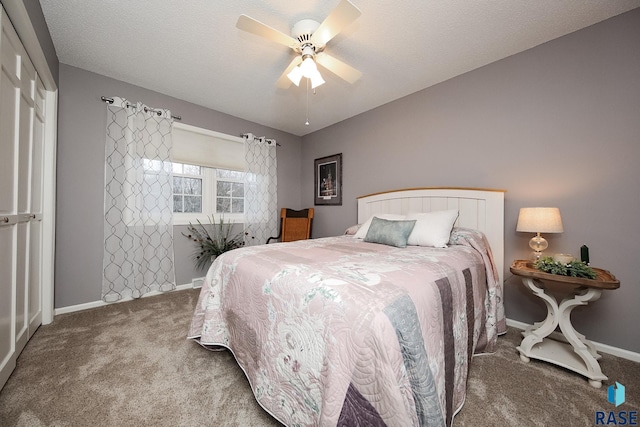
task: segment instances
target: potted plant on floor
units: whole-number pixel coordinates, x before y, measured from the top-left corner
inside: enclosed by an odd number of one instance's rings
[[[197,247],[193,254],[194,261],[197,269],[203,269],[210,261],[213,262],[216,257],[226,252],[244,246],[244,232],[232,233],[233,226],[233,222],[225,222],[222,216],[218,222],[216,222],[214,215],[208,216],[209,224],[204,225],[199,219],[196,224],[189,223],[188,230],[188,234],[181,233],[186,237],[195,242]]]

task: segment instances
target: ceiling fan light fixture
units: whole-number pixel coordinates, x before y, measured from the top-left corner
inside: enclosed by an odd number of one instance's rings
[[[302,77],[309,78],[313,89],[325,83],[325,82],[319,72],[311,50],[309,46],[305,46],[302,57],[304,57],[300,65],[293,68],[286,76],[298,87]]]
[[[305,57],[299,67],[304,77],[311,78],[312,75],[317,72],[317,67],[315,63],[315,62],[311,56],[305,56]]]
[[[324,53],[327,43],[359,17],[362,12],[349,0],[341,0],[338,4],[321,23],[311,19],[303,19],[294,24],[290,35],[281,32],[255,19],[243,14],[238,19],[236,26],[239,29],[267,39],[292,49],[296,54],[284,73],[282,73],[277,82],[278,88],[286,88],[290,86],[288,80],[298,86],[303,76],[309,79],[308,83],[313,82],[314,88],[326,82],[317,72],[316,59],[326,69],[346,81],[352,84],[360,78],[362,73],[346,64]],[[299,66],[294,66],[300,62],[305,62]]]
[[[325,83],[325,81],[322,77],[318,70],[316,68],[315,73],[314,73],[309,77],[311,81],[311,85],[312,89],[314,89],[319,86]]]
[[[299,86],[300,81],[303,76],[303,72],[299,66],[295,66],[287,75],[287,76],[291,82],[297,86]]]

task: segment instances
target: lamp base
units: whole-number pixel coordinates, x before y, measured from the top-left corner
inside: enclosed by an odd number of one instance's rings
[[[544,256],[542,252],[540,251],[534,251],[530,253],[529,259],[533,262],[539,261],[543,256]]]
[[[538,234],[530,240],[529,245],[533,252],[531,255],[531,260],[536,261],[542,258],[542,251],[548,248],[548,244],[547,240],[541,237],[540,233],[536,233]]]

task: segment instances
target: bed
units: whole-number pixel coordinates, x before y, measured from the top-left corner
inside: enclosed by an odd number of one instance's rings
[[[190,327],[189,338],[212,350],[230,349],[248,378],[257,402],[274,417],[287,426],[369,425],[374,426],[450,425],[464,402],[468,370],[473,354],[493,352],[498,335],[506,331],[502,299],[504,191],[498,190],[434,188],[393,191],[358,198],[358,225],[348,235],[243,248],[225,253],[216,259],[206,276]],[[448,230],[444,247],[428,247],[429,241],[403,247],[415,235],[414,230],[432,227],[438,217],[451,219],[453,210],[457,213]],[[399,245],[396,240],[398,228],[402,228]]]

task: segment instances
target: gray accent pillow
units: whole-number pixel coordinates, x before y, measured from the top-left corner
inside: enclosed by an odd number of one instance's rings
[[[374,217],[364,239],[365,242],[377,243],[402,248],[407,247],[407,241],[415,225],[416,220],[387,220]]]

